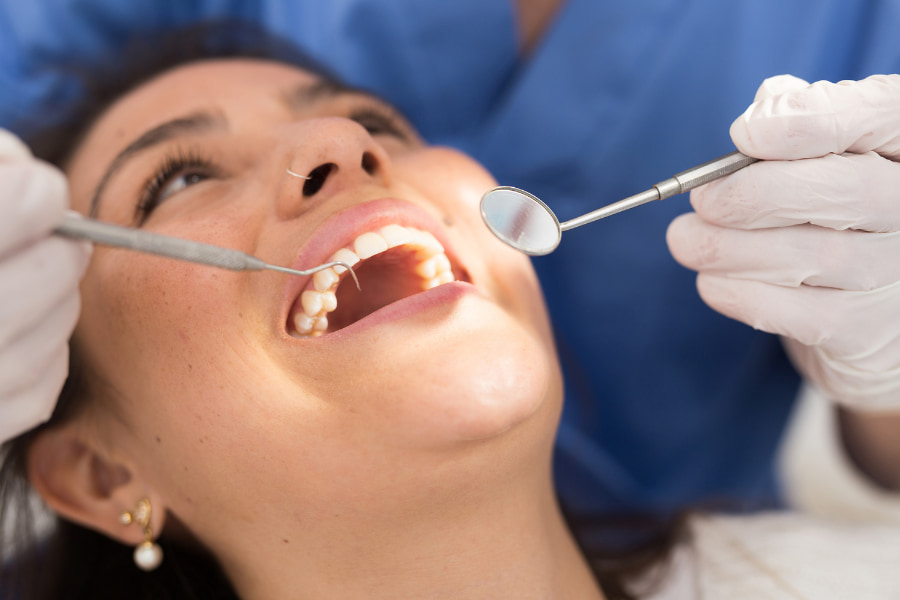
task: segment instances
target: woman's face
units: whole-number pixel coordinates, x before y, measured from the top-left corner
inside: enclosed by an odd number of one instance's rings
[[[558,368],[540,293],[528,260],[497,242],[479,220],[479,196],[495,182],[478,164],[456,151],[425,146],[402,119],[376,100],[329,84],[306,72],[280,64],[248,60],[224,60],[191,64],[166,73],[124,96],[96,123],[68,166],[73,207],[98,219],[245,251],[271,264],[304,269],[337,258],[370,257],[357,264],[362,293],[345,277],[300,278],[269,271],[238,273],[116,249],[97,248],[82,287],[83,311],[75,338],[111,411],[94,411],[106,443],[130,457],[175,512],[213,545],[224,521],[265,522],[273,508],[288,503],[296,518],[378,507],[434,493],[534,451],[548,460],[561,395]]]

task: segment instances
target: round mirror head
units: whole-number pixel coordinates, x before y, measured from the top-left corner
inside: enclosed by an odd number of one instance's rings
[[[482,197],[481,204],[482,217],[487,226],[501,241],[526,254],[536,256],[549,254],[557,247],[561,239],[561,231],[559,222],[550,208],[535,196],[521,189],[503,186],[490,190]]]

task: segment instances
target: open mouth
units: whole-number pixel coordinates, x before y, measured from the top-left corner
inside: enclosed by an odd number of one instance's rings
[[[288,320],[288,330],[294,337],[317,337],[346,327],[390,304],[416,294],[453,281],[469,281],[466,271],[446,254],[442,245],[430,232],[411,227],[392,224],[359,235],[351,244],[334,253],[328,261],[342,261],[352,266],[360,282],[361,292],[351,282],[346,284],[347,269],[337,266],[317,272],[303,290],[291,309]]]

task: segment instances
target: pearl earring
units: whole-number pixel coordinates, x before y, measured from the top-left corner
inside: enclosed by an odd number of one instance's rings
[[[157,568],[162,562],[163,554],[161,547],[153,541],[152,530],[150,525],[151,507],[149,499],[144,498],[139,501],[137,508],[132,512],[128,511],[121,513],[120,522],[126,526],[137,522],[143,530],[144,540],[135,548],[134,559],[137,566],[145,571],[151,571]]]

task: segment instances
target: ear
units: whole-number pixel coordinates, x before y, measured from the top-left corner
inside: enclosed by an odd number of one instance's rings
[[[27,466],[29,480],[48,506],[64,518],[100,532],[125,544],[136,545],[144,540],[142,529],[138,524],[127,525],[122,522],[122,513],[135,511],[141,498],[149,498],[151,505],[151,528],[155,539],[161,533],[165,518],[165,508],[162,497],[147,486],[133,467],[113,459],[95,442],[85,436],[82,428],[71,422],[38,433],[28,449]]]

